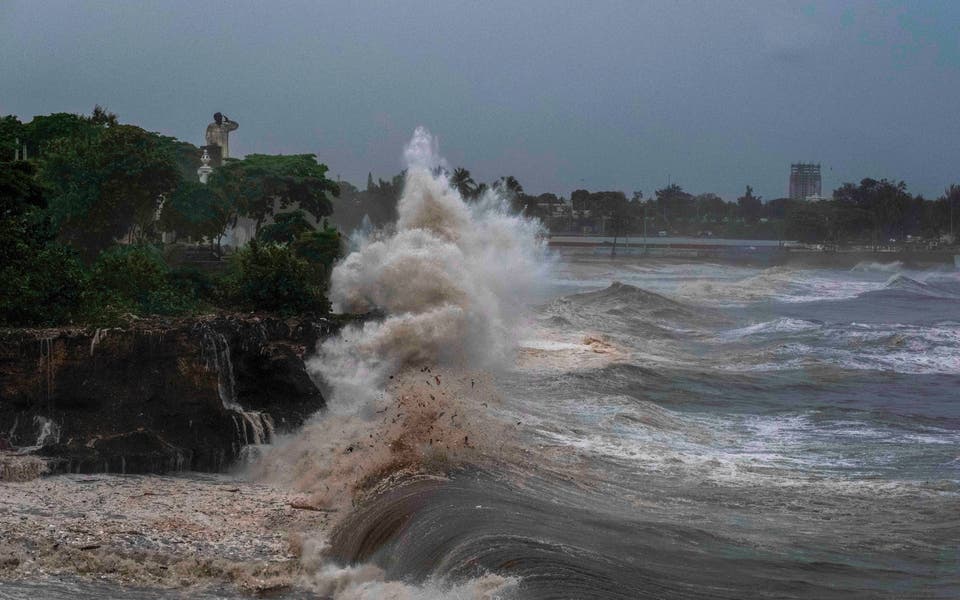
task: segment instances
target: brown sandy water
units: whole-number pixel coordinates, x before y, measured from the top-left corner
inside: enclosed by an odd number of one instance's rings
[[[0,582],[0,590],[10,590],[17,581],[37,581],[72,574],[82,579],[133,586],[190,588],[231,582],[239,593],[286,589],[299,573],[298,543],[287,531],[323,531],[330,514],[294,508],[298,497],[288,490],[244,481],[236,477],[192,474],[178,477],[98,475],[94,476],[62,475],[23,482],[0,484]]]

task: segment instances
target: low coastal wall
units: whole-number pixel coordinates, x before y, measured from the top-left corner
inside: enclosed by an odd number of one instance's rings
[[[850,268],[864,262],[888,263],[901,262],[904,266],[922,268],[940,265],[955,265],[955,254],[960,254],[960,250],[843,251],[820,251],[801,247],[794,243],[781,244],[775,240],[742,240],[707,238],[670,238],[650,237],[645,240],[638,236],[619,237],[614,249],[614,238],[598,236],[552,236],[548,243],[550,248],[565,254],[646,258],[673,258],[749,264],[765,266],[790,265],[831,268]]]
[[[337,322],[322,318],[285,319],[250,316],[217,317],[144,322],[120,329],[0,329],[0,459],[0,479],[15,477],[24,456],[42,456],[50,472],[160,473],[183,470],[222,471],[255,445],[268,442],[276,433],[297,428],[312,414],[326,405],[322,394],[307,373],[304,362],[315,349],[319,340],[340,328]]]

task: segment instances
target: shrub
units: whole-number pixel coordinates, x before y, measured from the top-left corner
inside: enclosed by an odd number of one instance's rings
[[[189,289],[179,289],[173,285],[173,279],[159,249],[149,244],[113,246],[101,253],[92,267],[84,299],[86,318],[92,322],[115,322],[128,313],[147,315],[153,314],[174,315],[187,313],[196,308],[197,303],[195,294]]]
[[[151,245],[116,245],[102,252],[92,267],[88,288],[91,293],[111,293],[137,304],[143,302],[152,293],[164,288],[168,285],[167,278],[169,270],[159,250]]]
[[[12,325],[28,325],[51,326],[69,322],[78,312],[85,276],[81,262],[74,251],[61,245],[51,243],[38,249],[26,260],[10,261],[0,267],[0,316],[0,322]]]
[[[210,303],[214,303],[222,299],[220,278],[195,267],[181,266],[170,270],[168,279],[172,287],[187,296]]]
[[[342,255],[342,244],[339,232],[333,228],[325,227],[321,229],[302,233],[293,245],[295,252],[310,263],[313,268],[313,275],[316,281],[326,285],[334,264]]]
[[[311,283],[310,266],[287,245],[262,243],[254,240],[234,254],[228,284],[232,300],[242,308],[290,313],[302,311],[329,312],[329,304],[320,292],[319,287]]]

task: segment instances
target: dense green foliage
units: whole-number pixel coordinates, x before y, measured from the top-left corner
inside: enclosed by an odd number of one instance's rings
[[[170,271],[159,248],[149,244],[116,245],[101,253],[91,268],[84,296],[85,317],[92,322],[111,322],[126,314],[150,314],[175,315],[190,312],[196,305],[195,297],[185,294],[174,286]]]
[[[629,200],[624,192],[575,190],[567,202],[553,194],[528,195],[513,177],[502,177],[490,186],[510,202],[514,209],[541,220],[553,232],[640,234],[646,229],[654,235],[662,231],[675,235],[713,235],[719,237],[767,239],[795,239],[800,241],[857,244],[889,244],[891,239],[901,243],[909,236],[935,242],[940,235],[956,230],[960,216],[960,186],[952,186],[937,200],[929,201],[909,193],[904,183],[864,178],[859,185],[847,183],[835,190],[832,199],[814,202],[778,198],[765,203],[748,185],[736,202],[727,202],[712,192],[693,196],[676,183],[655,191],[654,198],[644,199],[641,192],[635,192]],[[482,194],[484,184],[476,185],[467,170],[458,167],[450,176],[450,182],[468,200]]]
[[[186,180],[181,182],[175,191],[163,202],[158,225],[161,230],[173,232],[199,240],[204,239],[220,239],[231,220],[233,207],[229,200],[222,195],[218,194],[210,187],[195,181]]]
[[[327,166],[316,161],[315,155],[309,154],[282,156],[252,154],[241,160],[228,159],[225,164],[214,172],[210,180],[211,187],[224,196],[234,200],[238,214],[255,220],[257,229],[271,216],[293,205],[319,219],[332,213],[331,196],[339,196],[338,184],[326,178]]]
[[[189,143],[119,123],[116,116],[97,106],[90,116],[61,113],[35,117],[27,124],[12,116],[0,116],[0,282],[0,324],[51,325],[66,323],[114,323],[133,316],[188,314],[203,310],[328,311],[325,293],[331,269],[344,250],[340,232],[327,224],[338,196],[334,220],[345,229],[385,226],[394,220],[405,180],[402,172],[388,180],[368,178],[365,191],[327,178],[328,169],[311,154],[286,156],[250,155],[241,160],[231,159],[215,170],[207,186],[196,181],[200,150]],[[960,186],[951,186],[933,202],[909,193],[904,182],[870,179],[842,185],[829,200],[802,202],[781,198],[764,203],[748,185],[736,202],[727,202],[713,193],[693,195],[676,183],[655,191],[652,198],[615,191],[574,190],[568,202],[553,194],[528,195],[516,177],[502,176],[491,184],[479,183],[463,167],[443,173],[466,201],[476,201],[492,189],[516,211],[541,219],[551,231],[598,232],[616,235],[663,231],[684,235],[708,234],[744,238],[783,238],[820,243],[886,244],[913,236],[932,243],[957,226]],[[256,241],[235,251],[229,263],[219,261],[221,238],[241,218],[256,222]],[[160,231],[175,234],[162,239],[180,242],[162,246]]]
[[[14,260],[4,260],[0,266],[0,313],[0,323],[7,324],[48,326],[68,322],[78,314],[85,275],[82,264],[76,254],[68,248],[55,244],[45,244],[35,247],[25,247]],[[6,236],[6,231],[0,235]]]
[[[314,279],[319,285],[324,285],[331,271],[336,260],[342,257],[342,242],[339,230],[329,227],[325,221],[321,229],[307,231],[300,234],[298,238],[293,242],[292,246],[297,255],[306,260],[314,270]]]
[[[83,269],[74,251],[54,243],[54,231],[44,213],[45,201],[42,188],[35,178],[35,168],[29,163],[21,161],[14,163],[0,163],[0,283],[0,322],[9,324],[50,325],[68,321],[77,310],[84,281]]]
[[[258,232],[257,239],[269,243],[292,243],[305,233],[313,230],[313,227],[306,218],[306,214],[299,210],[288,212],[275,215],[273,223],[266,225]]]
[[[90,116],[61,113],[36,117],[27,124],[12,116],[0,117],[0,281],[0,325],[54,325],[66,323],[114,324],[136,316],[190,314],[205,310],[328,311],[329,305],[324,296],[329,270],[341,253],[339,233],[325,224],[318,232],[313,223],[331,213],[338,185],[326,178],[327,168],[310,155],[284,156],[253,155],[243,160],[229,160],[208,186],[195,181],[200,152],[194,145],[118,122],[115,116],[97,106]],[[235,253],[233,261],[218,263],[214,253],[194,264],[188,251],[198,243],[218,244],[225,231],[242,216],[267,224],[259,237],[272,243],[256,243]],[[161,230],[192,241],[166,247],[160,244]],[[25,146],[30,160],[21,160]]]
[[[290,313],[301,311],[329,311],[329,305],[320,288],[312,283],[311,266],[306,259],[299,257],[291,246],[282,244],[264,243],[254,240],[233,255],[231,269],[227,284],[231,301],[241,308],[253,310],[263,310]]]
[[[155,135],[130,125],[114,125],[77,137],[52,140],[46,147],[41,162],[41,179],[49,189],[49,210],[63,240],[71,244],[89,260],[115,240],[124,236],[140,241],[151,239],[155,217],[161,196],[174,190],[180,181],[175,161],[168,147]]]

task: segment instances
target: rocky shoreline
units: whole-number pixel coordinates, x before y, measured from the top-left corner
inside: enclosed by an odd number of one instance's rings
[[[312,414],[325,407],[324,395],[306,371],[305,362],[321,339],[338,331],[343,319],[303,316],[290,319],[258,315],[222,315],[187,319],[146,319],[121,328],[0,329],[0,481],[26,480],[41,473],[167,473],[183,471],[222,472],[256,445],[268,443],[274,435],[298,428]]]
[[[329,513],[294,508],[299,504],[290,491],[245,481],[232,475],[192,474],[175,476],[61,475],[17,483],[4,483],[0,503],[0,582],[37,581],[63,576],[142,587],[185,587],[229,584],[247,592],[259,594],[283,591],[294,585],[300,570],[300,537],[287,532],[320,533],[328,527]]]

